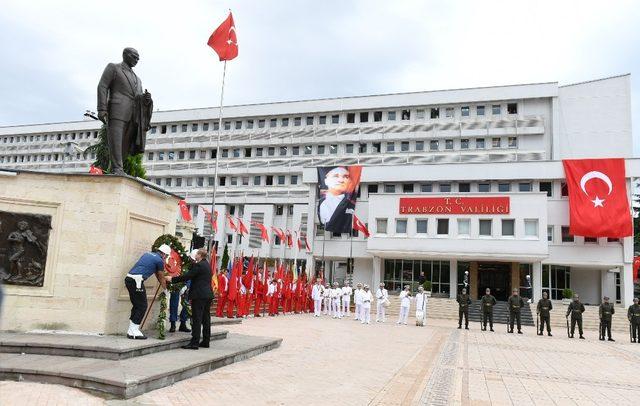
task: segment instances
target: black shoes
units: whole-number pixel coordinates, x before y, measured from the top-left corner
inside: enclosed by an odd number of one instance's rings
[[[461,329],[461,326],[458,326],[458,329]]]
[[[490,331],[493,332],[494,332],[493,328],[491,328]]]
[[[172,333],[176,331],[176,324],[175,322],[171,322],[171,326],[169,330],[170,333]]]
[[[210,346],[210,344],[208,343],[200,342],[199,345],[200,348],[209,348]]]
[[[467,326],[464,327],[466,328],[464,329],[469,330],[469,327]]]
[[[580,339],[585,339],[581,334],[579,338]]]
[[[191,329],[187,328],[185,322],[181,322],[180,326],[178,330],[178,331],[183,332],[191,332]]]
[[[553,335],[549,332],[546,334],[551,337]]]
[[[523,334],[522,331],[518,331],[517,333],[519,334]]]
[[[199,349],[199,346],[197,345],[188,344],[186,345],[181,347],[182,349],[197,350]]]
[[[608,341],[615,342],[615,340],[611,338],[608,338]]]

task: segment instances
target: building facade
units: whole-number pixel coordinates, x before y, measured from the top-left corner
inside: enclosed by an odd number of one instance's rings
[[[633,179],[640,173],[640,161],[632,157],[629,74],[566,86],[545,83],[233,106],[225,107],[222,121],[216,207],[221,219],[227,214],[244,219],[247,225],[255,221],[307,235],[313,252],[285,247],[281,241],[261,242],[259,229],[251,226],[248,238],[236,238],[227,225],[218,228],[217,240],[248,256],[297,259],[312,273],[324,266],[325,276],[338,281],[346,279],[372,284],[383,282],[394,292],[407,284],[417,285],[421,277],[431,281],[433,294],[452,297],[465,285],[475,298],[488,286],[503,300],[514,287],[535,299],[546,289],[554,299],[560,299],[565,288],[578,292],[586,303],[598,303],[604,294],[626,305],[633,296],[632,266],[633,238],[612,239],[570,235],[567,193],[561,159],[571,158],[625,157],[630,199]],[[144,161],[150,181],[187,199],[201,235],[208,236],[212,230],[198,206],[211,207],[218,128],[218,108],[154,112]],[[100,122],[82,122],[0,127],[0,168],[46,171],[86,171],[93,158],[81,152],[97,140]],[[355,211],[371,230],[372,236],[327,234],[317,223],[317,166],[363,165],[361,184]],[[347,257],[354,257],[353,274],[347,274]]]

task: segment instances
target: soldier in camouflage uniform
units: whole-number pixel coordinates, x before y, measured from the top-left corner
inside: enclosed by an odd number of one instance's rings
[[[537,306],[537,314],[540,316],[539,335],[543,335],[544,327],[546,323],[546,326],[548,336],[552,336],[550,326],[550,312],[553,308],[552,302],[548,298],[548,294],[546,291],[542,293],[543,297],[538,301]]]
[[[509,326],[510,328],[509,333],[513,333],[514,325],[514,321],[517,321],[518,334],[522,334],[521,327],[521,309],[525,304],[523,298],[519,295],[519,291],[517,288],[513,290],[513,294],[509,297],[508,302],[509,309],[510,315],[510,321]]]
[[[461,329],[463,316],[465,320],[465,329],[469,330],[468,325],[468,319],[469,305],[471,304],[471,300],[465,288],[463,288],[462,293],[457,296],[457,301],[459,305],[459,324],[458,329]]]
[[[640,343],[640,306],[638,298],[634,298],[634,304],[628,308],[628,319],[631,325],[632,335],[632,342],[636,342]]]
[[[483,327],[486,331],[487,323],[488,319],[490,326],[490,331],[494,332],[493,327],[493,308],[496,303],[495,297],[491,295],[491,292],[489,288],[486,288],[486,293],[481,299],[481,303],[483,319]]]
[[[586,339],[583,337],[582,318],[582,314],[585,310],[584,305],[580,302],[578,294],[575,294],[573,300],[569,305],[567,310],[566,317],[570,317],[568,316],[571,315],[571,333],[570,337],[573,338],[574,336],[576,322],[578,325],[580,339]]]
[[[611,333],[612,315],[616,312],[613,304],[609,303],[609,297],[605,296],[603,299],[603,303],[599,306],[600,328],[600,340],[605,341],[605,331],[608,336],[608,341],[616,341],[612,338]]]

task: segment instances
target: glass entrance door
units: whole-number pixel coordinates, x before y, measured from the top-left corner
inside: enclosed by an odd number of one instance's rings
[[[478,297],[482,297],[485,293],[486,288],[490,288],[493,296],[500,301],[506,301],[510,295],[511,275],[511,263],[486,263],[480,262],[478,265]]]

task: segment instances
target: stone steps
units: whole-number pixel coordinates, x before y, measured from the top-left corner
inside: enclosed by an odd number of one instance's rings
[[[40,344],[36,344],[33,338],[22,347],[28,351],[38,351],[44,348],[54,354],[1,352],[4,345],[0,343],[0,379],[58,384],[104,393],[117,398],[130,398],[221,367],[249,358],[278,347],[282,340],[276,338],[254,337],[236,334],[228,334],[224,331],[215,331],[216,339],[208,349],[188,350],[171,347],[188,340],[189,335],[169,336],[170,344],[155,339],[141,340],[132,340],[119,336],[104,337],[88,336],[54,335],[61,344],[58,349],[46,346],[52,342],[52,337],[45,337]],[[141,354],[122,359],[110,359],[91,357],[95,355],[132,353]],[[12,334],[13,338],[3,335],[3,342],[11,343],[6,350],[15,350],[21,334]],[[56,351],[83,350],[92,356],[59,355]],[[85,349],[94,345],[96,349]]]

